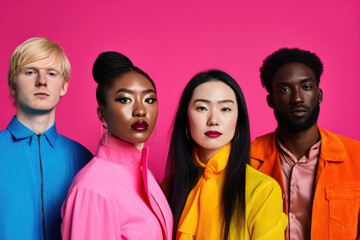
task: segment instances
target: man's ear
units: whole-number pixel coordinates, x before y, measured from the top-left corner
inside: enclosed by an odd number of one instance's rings
[[[9,89],[9,90],[12,96],[13,95],[15,98],[16,94],[16,90],[14,86],[10,86]]]
[[[267,103],[270,108],[274,108],[274,104],[272,95],[270,93],[269,96],[268,94],[266,98],[267,102]]]
[[[319,88],[318,91],[319,97],[318,102],[319,100],[319,105],[323,100],[323,92],[321,88]]]
[[[102,123],[106,122],[104,111],[104,107],[102,106],[98,106],[97,109],[97,114],[99,119]]]
[[[9,88],[10,93],[15,97],[16,95],[16,85],[14,81],[10,83]]]
[[[60,92],[60,96],[64,96],[66,93],[68,89],[68,86],[69,82],[68,81],[64,81],[63,85]]]

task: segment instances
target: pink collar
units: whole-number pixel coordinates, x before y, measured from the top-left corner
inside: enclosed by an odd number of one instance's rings
[[[140,167],[141,165],[146,166],[148,150],[147,146],[140,150],[132,144],[122,140],[116,137],[109,135],[106,138],[106,134],[103,134],[98,147],[97,152],[95,156],[103,160],[125,165],[129,165],[136,166]]]

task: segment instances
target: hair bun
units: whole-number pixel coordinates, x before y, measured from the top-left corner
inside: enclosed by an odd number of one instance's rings
[[[109,52],[104,52],[100,54],[99,55],[95,61],[93,67],[92,72],[94,80],[99,84],[101,82],[105,80],[111,76],[113,76],[114,73],[119,72],[130,67],[130,68],[134,66],[130,59],[125,56],[124,55],[117,52],[111,51],[107,51]]]

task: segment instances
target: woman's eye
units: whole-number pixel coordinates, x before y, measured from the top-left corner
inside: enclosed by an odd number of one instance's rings
[[[119,102],[124,104],[132,102],[131,101],[131,99],[127,98],[117,98],[115,101]]]
[[[147,98],[145,101],[146,103],[151,104],[157,101],[157,99],[155,98]]]
[[[226,112],[228,111],[231,111],[231,109],[227,107],[225,107],[220,110]]]
[[[204,108],[206,107],[200,106],[196,108],[198,111],[205,111],[208,109]]]

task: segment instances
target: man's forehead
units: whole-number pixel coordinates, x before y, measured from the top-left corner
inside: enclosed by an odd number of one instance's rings
[[[51,69],[56,70],[60,72],[61,70],[61,65],[59,60],[53,56],[51,56],[46,58],[40,59],[35,61],[24,65],[22,68],[29,68],[46,69]]]
[[[293,78],[304,79],[310,79],[315,80],[315,74],[311,68],[310,68],[306,65],[302,63],[299,63],[296,62],[292,63],[288,63],[283,65],[278,69],[274,75],[273,80],[273,82],[276,82],[285,80],[289,78]]]

